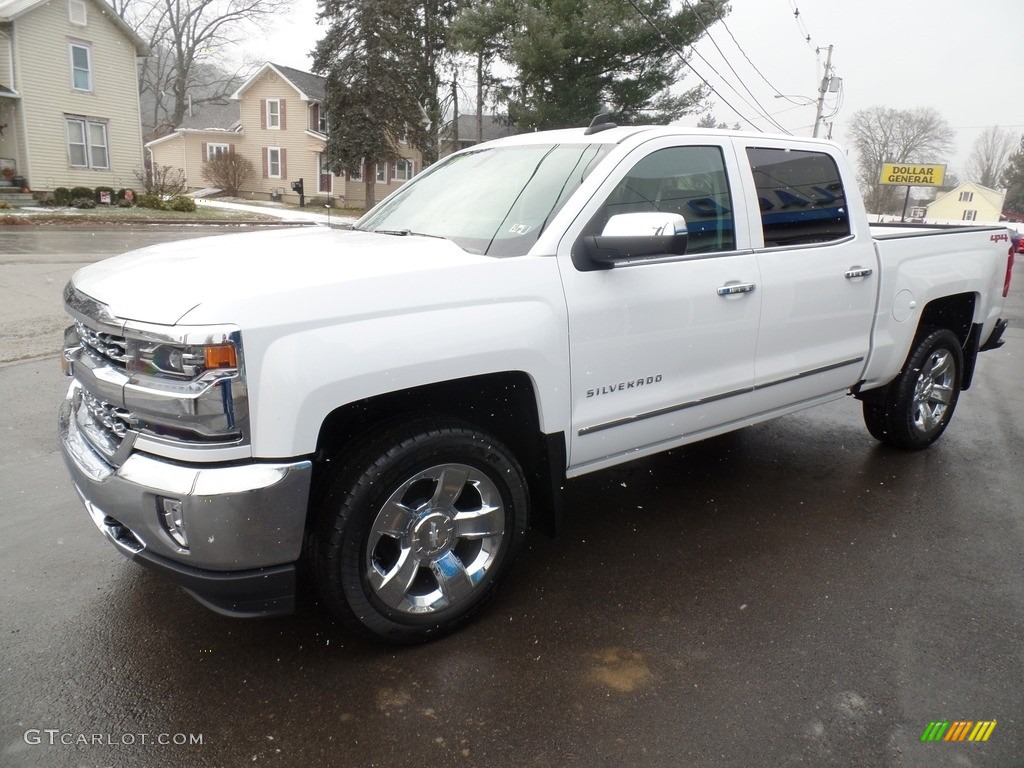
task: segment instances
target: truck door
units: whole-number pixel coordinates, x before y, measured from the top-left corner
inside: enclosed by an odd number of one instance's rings
[[[719,427],[742,417],[751,396],[760,301],[758,266],[748,242],[746,208],[732,182],[739,166],[731,144],[700,139],[700,145],[683,146],[681,137],[663,137],[636,148],[613,172],[577,217],[559,245],[559,261],[569,314],[572,429],[570,441],[570,475],[621,461],[624,455],[640,456],[713,433]],[[580,260],[581,238],[601,233],[612,215],[639,212],[679,213],[686,219],[690,242],[685,254],[628,262],[603,270]]]
[[[829,153],[769,145],[744,147],[761,215],[751,226],[761,277],[761,321],[755,361],[756,410],[761,413],[844,393],[861,377],[868,351],[878,284],[878,271],[873,243],[867,233],[854,233],[843,183],[836,162]]]

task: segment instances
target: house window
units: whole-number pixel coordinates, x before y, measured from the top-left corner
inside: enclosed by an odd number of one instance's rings
[[[973,201],[973,192],[967,191],[962,191],[959,196],[959,201],[964,202],[969,202]]]
[[[376,165],[376,181],[380,183],[387,183],[387,164],[379,161]]]
[[[69,162],[72,168],[88,168],[105,170],[109,168],[109,153],[107,139],[107,126],[105,122],[83,118],[75,118],[67,117],[66,122]]]
[[[266,125],[268,129],[280,129],[281,125],[280,114],[280,101],[275,99],[266,101]]]
[[[85,0],[69,0],[69,19],[71,23],[83,26],[87,24],[87,12]]]
[[[230,151],[230,144],[211,143],[207,145],[207,161],[211,160],[215,157],[221,155],[227,155]]]
[[[393,179],[396,181],[406,181],[412,178],[414,166],[413,161],[408,159],[397,162],[394,166]]]
[[[408,144],[408,125],[404,124],[398,136],[399,143]]]
[[[326,111],[322,105],[318,105],[317,114],[317,129],[319,133],[327,135],[328,131]]]
[[[356,172],[349,172],[348,176],[350,181],[357,182],[363,182],[363,165],[361,162],[359,168]]]
[[[91,53],[90,48],[87,44],[79,43],[70,43],[70,57],[73,89],[80,91],[92,91],[91,60]]]
[[[963,221],[975,221],[977,218],[977,210],[965,210],[963,216]]]
[[[267,169],[269,178],[282,178],[281,161],[281,149],[276,147],[270,147],[267,151]]]

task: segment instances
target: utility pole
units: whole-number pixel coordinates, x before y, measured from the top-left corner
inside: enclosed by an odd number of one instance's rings
[[[824,70],[824,75],[819,88],[819,96],[817,102],[817,109],[812,137],[818,138],[819,128],[823,112],[824,102],[826,94],[829,90],[831,78],[831,61],[833,49],[833,45],[830,44],[828,48],[827,57]]]

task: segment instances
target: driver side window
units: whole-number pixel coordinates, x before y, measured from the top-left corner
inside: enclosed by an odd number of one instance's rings
[[[611,217],[618,214],[638,212],[660,212],[680,214],[685,218],[689,234],[688,255],[693,254],[735,250],[735,240],[731,198],[722,151],[719,147],[689,146],[657,150],[638,162],[612,192],[587,228],[588,233],[599,234]]]

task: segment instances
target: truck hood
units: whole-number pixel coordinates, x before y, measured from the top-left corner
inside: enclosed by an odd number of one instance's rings
[[[315,227],[218,236],[161,244],[114,257],[76,271],[71,281],[79,291],[108,306],[112,315],[124,319],[172,326],[190,312],[209,303],[224,303],[226,298],[256,300],[316,286],[333,285],[358,280],[491,261],[490,257],[469,254],[447,240],[429,237],[388,235]]]

